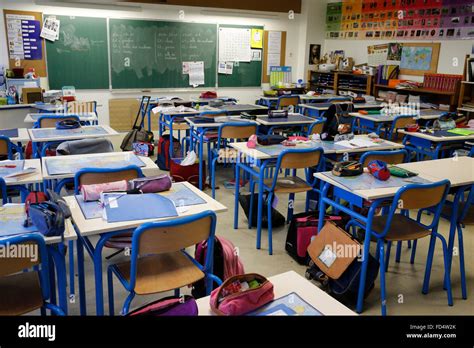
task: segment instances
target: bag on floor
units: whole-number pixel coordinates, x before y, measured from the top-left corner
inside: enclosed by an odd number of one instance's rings
[[[196,301],[193,297],[188,295],[185,295],[180,297],[176,297],[172,296],[157,300],[137,309],[129,313],[125,316],[146,316],[150,317],[161,316],[198,316],[198,309]]]
[[[157,150],[157,158],[156,163],[161,170],[170,171],[171,164],[170,163],[172,158],[178,158],[182,156],[181,145],[178,139],[172,137],[173,143],[173,153],[171,157],[169,152],[170,144],[170,135],[162,135],[158,141]]]
[[[186,181],[192,184],[197,187],[199,187],[199,162],[195,163],[191,165],[184,166],[180,164],[180,159],[172,159],[170,162],[170,175],[173,179],[174,182],[182,182]],[[206,163],[207,162],[203,161],[202,168],[202,187],[205,188],[206,182]]]
[[[234,276],[243,274],[245,273],[243,265],[233,244],[228,240],[222,237],[217,237],[216,235],[214,246],[213,274],[222,280],[224,280]],[[203,241],[196,246],[195,254],[195,258],[200,264],[204,264],[207,252],[207,241]],[[193,284],[192,295],[196,298],[206,297],[206,288],[204,279]],[[218,286],[214,282],[213,290]]]
[[[337,226],[331,221],[328,221],[318,235],[315,237],[308,248],[308,252],[311,259],[310,266],[306,272],[306,278],[320,281],[330,295],[344,303],[354,304],[357,300],[362,262],[359,256],[362,254],[362,246],[358,240],[342,229]],[[379,262],[370,253],[368,263],[365,286],[364,297],[365,299],[373,288],[379,271]]]
[[[145,130],[143,126],[145,116],[147,113],[151,97],[147,96],[143,96],[132,129],[124,138],[120,147],[124,151],[132,151],[133,143],[137,142],[154,143],[154,137],[153,132]],[[141,115],[141,121],[139,122],[140,117]]]
[[[294,215],[289,225],[286,239],[285,248],[288,254],[300,264],[307,265],[309,260],[307,249],[311,242],[311,238],[317,234],[318,222],[319,222],[318,213],[313,211]],[[338,216],[326,216],[324,221],[342,221],[342,217]]]
[[[272,207],[272,212],[271,216],[272,220],[272,228],[280,227],[285,224],[285,218],[279,211]],[[239,202],[247,218],[249,218],[250,202],[251,194],[239,194]],[[253,206],[252,218],[251,227],[257,227],[258,207],[258,193],[254,193]],[[267,215],[268,208],[267,201],[265,198],[263,204],[262,223],[262,227],[267,229],[268,225],[268,219]]]

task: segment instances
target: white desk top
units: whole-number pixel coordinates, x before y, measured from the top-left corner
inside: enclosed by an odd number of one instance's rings
[[[266,126],[285,126],[300,125],[311,124],[317,121],[313,118],[297,113],[289,113],[287,118],[280,118],[282,119],[277,118],[269,120],[268,115],[257,115],[257,123]]]
[[[394,118],[400,115],[389,115],[383,114],[367,115],[363,115],[357,112],[358,113],[349,113],[349,115],[355,117],[375,122],[393,122]],[[437,110],[428,109],[424,109],[419,111],[416,115],[412,115],[416,118],[414,119],[430,120],[434,120],[439,118],[444,112]]]
[[[64,109],[64,105],[60,104],[59,105],[55,105],[47,103],[43,104],[31,104],[33,108],[44,111],[49,112],[62,112]]]
[[[85,219],[81,209],[74,196],[67,196],[65,199],[71,210],[73,220],[80,233],[84,236],[98,235],[103,233],[136,228],[142,224],[147,222],[165,220],[163,219],[154,219],[130,221],[113,223],[109,223],[101,218],[91,219]],[[179,212],[179,217],[194,215],[209,210],[218,213],[227,211],[227,207],[223,205],[195,187],[191,184],[187,182],[177,183],[172,185],[184,185],[186,186],[206,201],[207,203],[185,207],[185,209]]]
[[[78,239],[77,238],[77,236],[75,232],[74,228],[72,224],[71,219],[67,219],[66,221],[65,219],[65,228],[64,237],[62,240],[61,236],[49,237],[44,237],[45,243],[48,244],[54,244],[59,243],[63,240],[65,241]],[[7,204],[3,207],[7,209],[5,210],[7,211],[0,209],[0,219],[2,214],[8,214],[8,207],[15,206],[21,206],[23,210],[24,208],[24,204]],[[13,237],[15,236],[7,236],[5,237],[0,237],[0,239],[3,238],[8,238]],[[26,219],[26,215],[25,213],[25,217]]]
[[[85,113],[71,113],[67,114],[63,113],[55,113],[54,116],[67,116],[74,115],[78,116],[81,121],[86,121],[90,122],[95,121],[98,119],[96,114],[92,112],[89,112]],[[41,116],[45,116],[49,114],[41,113],[28,113],[25,118],[24,121],[26,123],[33,123],[37,121]]]
[[[33,104],[8,104],[6,105],[0,105],[0,111],[3,110],[14,109],[27,108],[31,108],[35,105]]]
[[[42,170],[41,163],[39,159],[26,159],[24,163],[24,169],[29,168],[35,168],[35,173],[28,174],[20,176],[16,178],[4,178],[5,182],[7,186],[16,185],[23,185],[37,183],[42,183],[43,181]],[[2,162],[0,160],[0,165]]]
[[[335,149],[329,149],[322,146],[325,154],[342,154],[346,153],[350,154],[371,151],[375,151],[390,150],[401,149],[405,147],[401,144],[384,140],[384,143],[380,144],[380,146],[372,147],[351,148]],[[229,147],[230,146],[246,156],[258,160],[264,160],[273,158],[277,158],[279,154],[271,155],[257,149],[252,149],[248,148],[246,142],[236,142],[234,143],[229,143]],[[282,151],[288,149],[293,149],[316,148],[318,147],[317,143],[309,145],[310,144],[297,144],[296,146],[286,147],[282,147]],[[356,135],[355,138],[361,138],[366,139],[369,137],[366,135]],[[334,142],[326,142],[330,144],[334,144]]]
[[[28,129],[24,128],[18,128],[18,136],[16,137],[10,137],[10,141],[14,143],[25,143],[31,140],[28,132]]]
[[[312,109],[320,111],[325,111],[329,109],[329,107],[334,103],[321,103],[317,104],[299,104],[299,107],[303,108]],[[354,108],[357,109],[373,109],[382,108],[382,103],[378,102],[374,103],[366,103],[354,104]],[[340,102],[343,103],[345,102]]]
[[[465,136],[461,135],[445,136],[436,136],[431,134],[418,132],[408,132],[402,129],[401,128],[398,132],[405,135],[408,135],[428,140],[434,142],[440,142],[465,140],[466,141],[470,140],[474,140],[474,134]]]
[[[120,134],[109,126],[102,125],[100,126],[82,126],[81,128],[70,130],[63,130],[64,135],[48,137],[39,137],[35,136],[35,133],[42,130],[53,130],[56,128],[46,128],[28,129],[29,134],[32,141],[35,142],[63,141],[74,140],[89,138],[95,138],[116,136]],[[80,131],[83,130],[87,130],[90,128],[101,128],[105,130],[107,134],[85,134]]]
[[[43,178],[48,180],[51,179],[56,179],[73,178],[75,175],[75,173],[56,175],[49,174],[47,162],[52,161],[57,161],[62,157],[68,160],[68,161],[77,159],[78,160],[86,157],[97,156],[101,158],[108,157],[117,157],[123,160],[127,160],[127,156],[130,156],[134,152],[110,152],[112,153],[90,154],[73,155],[65,156],[47,157],[43,157],[41,160],[43,171]],[[160,173],[158,166],[153,162],[151,158],[147,157],[138,156],[146,166],[140,168],[145,176],[152,176],[159,175]],[[95,167],[100,168],[104,168],[104,162],[101,162]]]
[[[398,166],[419,174],[419,176],[433,182],[440,181],[446,179],[450,181],[452,187],[470,185],[474,183],[474,158],[466,157],[459,157],[446,159],[400,164]],[[389,187],[387,188],[382,188],[362,190],[354,190],[353,193],[367,200],[372,200],[380,198],[392,197],[401,187]],[[316,173],[315,176],[322,180],[347,191],[350,191],[350,189],[320,173]]]
[[[226,121],[224,122],[204,123],[197,123],[193,122],[193,117],[185,117],[186,122],[192,127],[197,128],[217,128],[226,122],[234,122],[257,123],[255,122],[257,121],[244,119],[239,116],[218,116],[221,117],[226,117]]]
[[[275,276],[269,277],[269,281],[274,285],[274,296],[275,300],[294,292],[298,294],[302,299],[324,315],[328,316],[331,315],[358,315],[312,283],[293,271],[289,271]],[[198,311],[199,315],[214,315],[210,308],[210,297],[209,296],[197,299]]]
[[[314,100],[326,100],[328,99],[341,97],[342,99],[342,96],[335,95],[331,94],[324,94],[320,95],[313,96],[305,95],[299,95],[301,101],[302,100],[309,100],[307,101]],[[273,101],[277,101],[279,98],[279,96],[259,96],[258,99],[263,100]]]

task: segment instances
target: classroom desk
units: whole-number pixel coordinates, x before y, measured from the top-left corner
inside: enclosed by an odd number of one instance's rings
[[[324,112],[328,110],[330,106],[335,103],[317,103],[315,104],[299,104],[298,106],[302,114],[307,116],[316,117],[321,117]],[[357,103],[353,104],[355,109],[382,109],[383,107],[382,102],[375,102],[373,103]]]
[[[58,130],[54,128],[42,128],[28,129],[29,134],[33,144],[33,155],[38,157],[37,143],[43,143],[43,147],[41,153],[41,157],[44,157],[44,152],[49,142],[55,142],[75,140],[90,138],[97,138],[119,136],[119,133],[117,132],[109,126],[103,125],[98,126],[84,126],[76,129]]]
[[[447,133],[446,131],[439,131],[432,134],[417,132],[408,132],[404,130],[398,130],[399,133],[404,135],[403,143],[408,150],[416,152],[417,160],[423,159],[423,156],[427,156],[432,159],[439,159],[444,151],[449,151],[456,147],[463,146],[461,145],[470,140],[474,140],[474,134],[465,136]]]
[[[316,121],[314,118],[302,115],[298,113],[289,113],[287,118],[270,118],[266,115],[257,115],[257,121],[260,125],[268,127],[267,134],[271,134],[275,128],[291,128],[295,127],[295,128],[299,127],[302,132],[304,126],[308,126]]]
[[[63,112],[65,108],[66,107],[62,104],[39,103],[33,103],[35,104],[31,104],[31,106],[40,112],[47,113],[54,113]]]
[[[242,169],[244,173],[248,173],[252,182],[254,176],[257,181],[258,187],[263,187],[265,176],[265,169],[278,158],[281,152],[287,149],[302,148],[322,148],[325,155],[340,154],[348,154],[361,153],[369,151],[394,150],[403,148],[403,145],[388,141],[385,141],[373,147],[349,148],[338,146],[333,142],[319,142],[308,144],[300,144],[290,147],[286,147],[282,145],[260,146],[255,149],[249,149],[245,142],[235,143],[231,143],[228,145],[237,150],[239,154],[237,158],[235,178],[235,182],[240,182],[240,170]],[[259,189],[258,196],[258,200],[257,237],[257,249],[260,249],[263,209],[263,192]],[[238,224],[239,204],[238,199],[240,190],[239,185],[235,185],[234,229],[238,229]],[[249,220],[249,230],[251,227],[252,217],[250,215]],[[366,135],[361,135],[356,137],[367,139]]]
[[[202,112],[209,111],[222,111],[226,113],[230,116],[233,115],[239,115],[244,112],[254,115],[259,113],[268,111],[268,107],[263,106],[254,104],[225,104],[225,105],[214,107],[206,107],[201,109]]]
[[[69,116],[74,115],[79,117],[80,121],[87,122],[92,124],[98,121],[98,118],[95,112],[87,112],[85,113],[55,113],[51,115],[54,116]],[[26,123],[32,123],[37,122],[39,118],[48,115],[44,113],[28,113],[25,118],[24,121]]]
[[[194,103],[193,104],[194,106],[199,105],[207,105],[211,102],[217,102],[221,101],[226,102],[232,102],[236,103],[237,101],[237,99],[232,97],[222,96],[224,97],[210,98],[199,98],[201,97],[195,98],[190,98],[190,101]]]
[[[9,137],[9,138],[12,143],[18,143],[21,147],[21,143],[28,143],[26,142],[30,141],[30,136],[28,132],[28,129],[24,128],[17,128],[18,132],[18,136],[14,137]],[[2,134],[2,132],[0,129],[0,134]]]
[[[332,94],[322,94],[320,95],[311,96],[307,95],[299,95],[301,102],[305,104],[318,103],[326,101],[330,99],[337,98],[341,100],[347,100],[347,97],[340,96]],[[260,105],[266,106],[269,108],[276,107],[279,97],[277,96],[272,97],[270,96],[258,96],[257,99],[257,104]]]
[[[67,219],[65,222],[65,228],[64,237],[59,236],[51,237],[43,237],[47,247],[50,265],[53,264],[56,272],[50,266],[50,300],[54,305],[56,302],[56,281],[54,278],[54,273],[56,273],[57,280],[58,302],[59,307],[67,314],[68,310],[67,283],[66,265],[65,258],[66,250],[63,242],[77,239],[71,220]],[[14,209],[13,206],[21,206],[22,210],[24,210],[24,204],[5,204],[0,211],[0,226],[1,226],[2,217],[9,216],[9,210]],[[20,221],[24,221],[23,217]]]
[[[186,122],[190,125],[190,144],[189,148],[193,150],[196,142],[198,145],[199,167],[199,187],[202,191],[203,177],[203,171],[204,149],[204,144],[206,135],[210,131],[215,131],[221,125],[226,122],[235,122],[252,123],[256,123],[255,121],[243,119],[239,116],[223,116],[218,118],[218,120],[222,120],[221,122],[205,123],[194,123],[195,117],[185,117]],[[209,167],[210,169],[210,163],[208,163]]]
[[[357,112],[352,113],[348,114],[356,118],[355,123],[355,130],[369,132],[374,132],[379,133],[381,129],[384,125],[388,125],[392,123],[396,117],[402,115],[384,114],[375,114],[363,115]],[[438,110],[427,109],[423,109],[416,112],[416,114],[413,114],[415,120],[427,122],[437,119],[444,113]]]
[[[275,300],[290,294],[294,292],[323,315],[358,315],[312,283],[293,271],[289,271],[267,278],[274,285],[274,296]],[[210,308],[210,296],[197,299],[198,311],[199,315],[215,315]]]
[[[46,187],[53,187],[52,180],[60,180],[55,186],[55,191],[60,192],[65,183],[70,182],[74,177],[77,171],[84,168],[118,168],[127,166],[135,163],[135,158],[142,162],[138,165],[145,176],[153,176],[159,174],[159,170],[156,164],[148,157],[137,156],[130,152],[112,152],[110,153],[88,154],[48,157],[42,157],[41,162],[43,170],[43,178]],[[55,170],[60,166],[62,173],[51,173],[50,166],[54,166]]]
[[[81,209],[74,196],[64,197],[71,209],[72,218],[78,239],[77,258],[79,273],[80,294],[81,298],[85,299],[84,274],[84,261],[83,248],[85,247],[88,253],[94,262],[95,283],[96,297],[96,315],[104,315],[103,294],[102,263],[102,249],[106,241],[115,235],[121,234],[125,231],[134,229],[146,222],[164,220],[162,219],[139,220],[123,222],[109,223],[101,218],[90,219],[86,219],[83,214]],[[171,190],[183,186],[204,200],[207,203],[178,208],[179,217],[183,217],[197,214],[209,210],[218,213],[227,211],[226,207],[186,181],[181,183],[174,183]],[[101,236],[95,248],[89,239],[92,236]],[[81,310],[81,314],[85,314],[85,306]]]
[[[395,187],[384,187],[356,190],[352,190],[338,182],[327,176],[330,172],[322,173],[315,173],[315,177],[319,179],[324,183],[322,187],[321,192],[319,211],[319,231],[323,226],[323,222],[327,204],[348,214],[353,218],[363,222],[364,225],[369,226],[376,212],[382,201],[393,198],[401,186]],[[469,157],[460,157],[456,158],[419,162],[399,164],[398,166],[419,174],[418,177],[434,182],[447,179],[451,182],[451,187],[457,191],[453,205],[453,209],[448,248],[451,254],[448,259],[450,265],[452,260],[452,253],[456,228],[456,221],[461,194],[474,183],[474,159]],[[367,216],[364,216],[338,203],[339,198],[360,208],[364,207],[364,202],[370,201],[371,203]],[[364,251],[363,260],[367,260],[370,247],[371,236],[366,229],[363,252]],[[363,290],[360,286],[357,306],[357,312],[360,313],[363,308]],[[364,285],[367,263],[364,261],[362,266],[361,281],[360,285]],[[328,197],[328,191],[332,191],[334,199]],[[460,246],[460,255],[464,252]],[[465,289],[465,281],[463,281],[464,287]],[[383,183],[379,182],[382,187]]]
[[[23,175],[16,177],[10,178],[2,177],[7,187],[11,189],[15,189],[19,190],[21,195],[22,201],[25,200],[29,192],[27,186],[31,184],[41,184],[43,181],[42,170],[41,163],[39,159],[29,159],[24,161],[24,169],[29,168],[34,168],[36,172],[32,173]],[[6,195],[3,198],[4,203],[7,195],[7,191],[2,193]],[[0,161],[0,166],[3,162],[5,161]]]

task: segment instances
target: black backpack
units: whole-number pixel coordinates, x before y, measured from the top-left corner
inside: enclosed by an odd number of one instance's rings
[[[272,212],[271,216],[272,220],[272,228],[283,226],[285,223],[285,217],[278,211],[272,207]],[[251,194],[239,194],[239,202],[242,207],[247,218],[249,218],[250,202]],[[254,193],[253,207],[251,227],[257,227],[258,203],[258,193]],[[267,211],[268,207],[267,200],[264,196],[262,219],[262,228],[267,228],[268,226]]]
[[[340,125],[352,125],[353,117],[348,114],[354,111],[354,107],[353,103],[336,103],[332,104],[324,114],[326,121],[323,128],[322,134],[326,134],[326,138],[322,140],[333,140],[336,135],[340,134],[338,129]]]

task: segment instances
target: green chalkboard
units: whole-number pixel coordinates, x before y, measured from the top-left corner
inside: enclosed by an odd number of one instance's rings
[[[217,24],[205,24],[159,21],[120,19],[109,19],[111,63],[111,77],[113,89],[141,88],[189,88],[189,76],[183,73],[182,62],[195,61],[204,61],[205,84],[199,87],[216,87],[216,74]]]
[[[242,62],[234,63],[233,74],[218,74],[218,87],[260,87],[262,82],[262,61],[252,61],[250,62]],[[238,28],[261,29],[265,28],[261,26],[250,26],[228,25],[219,25],[220,28]],[[263,51],[260,56],[263,57]]]
[[[60,89],[64,86],[73,86],[77,89],[109,89],[109,83],[108,50],[107,31],[107,20],[104,18],[97,18],[62,16],[56,16],[60,21],[60,28],[59,39],[53,42],[46,40],[46,48],[49,85],[51,89]]]

